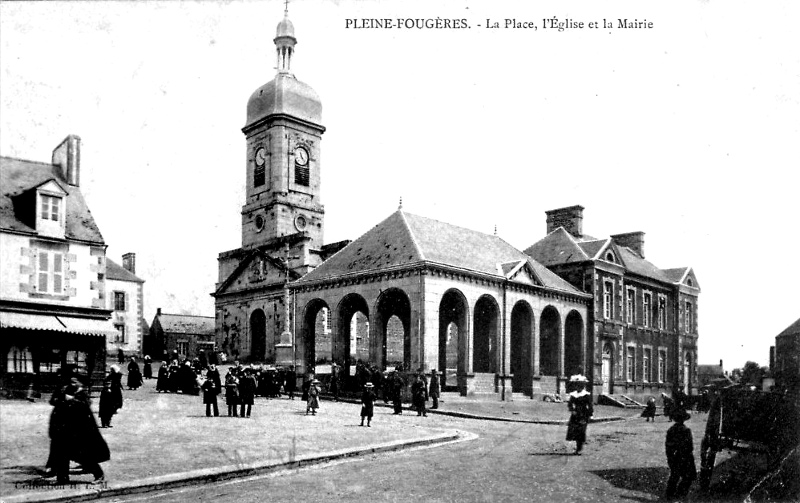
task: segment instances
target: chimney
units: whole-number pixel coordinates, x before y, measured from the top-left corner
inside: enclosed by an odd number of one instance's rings
[[[644,252],[644,232],[639,231],[614,235],[610,236],[618,245],[625,246],[633,250],[643,258],[645,257]]]
[[[75,186],[79,186],[80,165],[80,149],[81,139],[76,135],[68,135],[62,142],[52,153],[52,164],[60,167],[62,172],[63,177],[69,185]]]
[[[160,307],[156,309],[158,310],[157,311],[156,316],[161,316],[162,312],[162,311]]]
[[[577,238],[582,238],[582,212],[584,207],[576,205],[568,207],[547,211],[545,212],[547,216],[546,222],[548,234],[559,227],[563,227],[568,232]]]
[[[136,259],[135,253],[127,253],[122,256],[123,268],[127,270],[133,274],[135,274],[135,257]]]

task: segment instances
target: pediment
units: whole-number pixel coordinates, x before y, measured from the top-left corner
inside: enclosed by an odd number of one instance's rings
[[[538,277],[528,261],[521,261],[518,265],[507,272],[506,277],[511,281],[528,285],[541,286],[542,282]]]
[[[254,251],[242,260],[231,275],[222,283],[215,293],[222,294],[262,287],[275,287],[284,283],[287,277],[287,270],[279,259],[270,256],[260,251]],[[289,270],[290,280],[296,279],[297,275]]]
[[[56,195],[65,196],[68,194],[55,180],[51,179],[43,183],[36,188],[38,191]]]

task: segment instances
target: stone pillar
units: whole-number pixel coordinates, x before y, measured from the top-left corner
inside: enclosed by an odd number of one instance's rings
[[[275,345],[276,357],[276,365],[287,367],[294,364],[294,350],[293,335],[291,331],[290,319],[291,311],[290,293],[288,283],[284,285],[284,329],[280,336],[280,342]]]

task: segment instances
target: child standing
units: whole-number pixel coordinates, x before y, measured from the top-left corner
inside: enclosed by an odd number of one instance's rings
[[[306,415],[308,415],[310,411],[312,415],[316,415],[316,410],[319,406],[319,402],[318,398],[320,391],[319,387],[320,381],[314,378],[310,383],[308,391],[308,395]]]
[[[226,399],[226,403],[228,407],[228,416],[238,417],[237,407],[238,401],[238,381],[232,369],[230,369],[226,375],[225,379]]]
[[[374,386],[371,382],[367,382],[362,393],[361,423],[360,426],[364,426],[364,419],[367,418],[367,427],[371,427],[370,423],[373,416],[374,408],[374,402],[376,398],[374,390]]]

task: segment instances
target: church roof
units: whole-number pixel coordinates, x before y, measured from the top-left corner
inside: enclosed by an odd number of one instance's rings
[[[794,335],[800,333],[800,319],[796,321],[779,334],[777,337],[780,337]]]
[[[398,210],[376,226],[341,250],[297,282],[302,283],[324,280],[360,273],[381,271],[421,264],[436,264],[496,277],[500,279],[511,277],[520,269],[519,265],[528,266],[542,286],[571,293],[580,293],[575,288],[497,236],[487,234]]]
[[[0,229],[31,234],[38,234],[34,227],[36,219],[36,200],[28,197],[31,190],[51,180],[55,180],[65,193],[66,205],[65,238],[102,244],[104,240],[78,186],[68,185],[61,174],[61,168],[52,164],[5,157],[0,157]]]
[[[110,259],[106,258],[106,278],[110,280],[116,280],[143,283],[145,281]]]

